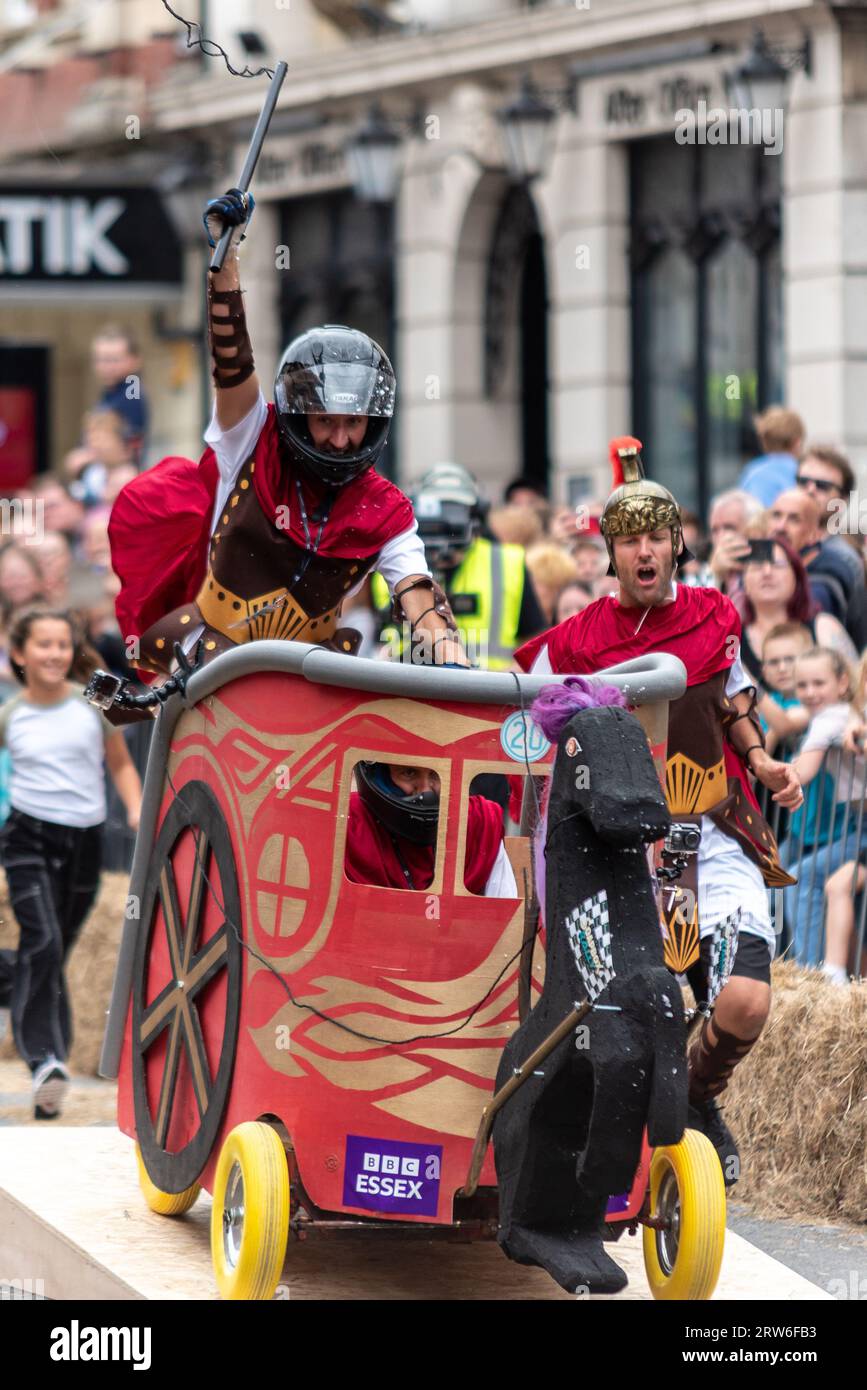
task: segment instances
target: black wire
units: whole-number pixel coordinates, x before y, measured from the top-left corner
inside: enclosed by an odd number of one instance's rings
[[[173,10],[166,0],[162,0],[163,6],[172,17],[186,27],[187,33],[186,48],[199,47],[205,56],[222,57],[230,74],[238,77],[253,78],[263,75],[273,79],[274,71],[265,66],[253,71],[246,65],[242,71],[233,67],[226,52],[219,44],[204,37],[199,23],[187,20]],[[198,30],[198,36],[194,37],[193,30]]]
[[[515,679],[523,721],[523,737],[524,759],[533,794],[535,804],[537,828],[541,821],[541,806],[536,786],[536,779],[533,775],[528,756],[527,741],[527,724],[530,717],[525,705],[523,691],[517,672],[512,671],[508,673]]]
[[[299,1009],[306,1009],[324,1021],[330,1023],[358,1039],[390,1047],[402,1047],[413,1043],[452,1036],[466,1028],[495,990],[506,973],[520,956],[525,948],[523,944],[501,970],[485,994],[477,1003],[462,1023],[440,1033],[420,1034],[401,1039],[386,1039],[360,1032],[340,1020],[306,1002],[296,999],[283,975],[243,937],[237,926],[229,917],[206,873],[202,867],[202,876],[210,894],[241,947],[269,969],[284,990],[290,1002]],[[169,785],[180,804],[192,815],[176,786],[167,765],[166,772]],[[190,823],[191,828],[198,856],[201,828]],[[535,929],[538,935],[541,924]]]

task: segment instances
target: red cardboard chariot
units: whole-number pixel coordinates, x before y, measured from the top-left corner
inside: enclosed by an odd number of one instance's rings
[[[489,1146],[473,1183],[467,1177],[502,1050],[543,978],[543,948],[533,937],[530,841],[518,835],[505,839],[520,897],[507,899],[474,895],[463,882],[468,800],[480,774],[521,775],[539,788],[553,753],[526,713],[533,698],[553,678],[434,669],[360,660],[304,644],[263,641],[237,648],[207,666],[161,711],[154,737],[101,1071],[119,1077],[118,1126],[137,1141],[142,1187],[153,1210],[177,1216],[190,1207],[201,1186],[214,1193],[213,1258],[220,1290],[229,1298],[272,1297],[281,1270],[288,1233],[355,1220],[421,1224],[481,1236],[496,1233],[496,1176]],[[353,884],[343,870],[352,769],[362,760],[431,767],[441,776],[441,803],[434,880],[423,892]],[[669,701],[683,691],[683,667],[674,658],[656,655],[602,674],[628,694],[663,772]],[[612,1194],[609,1221],[634,1225],[645,1202],[648,1175],[643,1162],[630,1194]]]

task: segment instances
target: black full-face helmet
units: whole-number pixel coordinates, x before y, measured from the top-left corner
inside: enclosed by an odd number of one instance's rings
[[[284,351],[274,390],[279,429],[288,446],[314,476],[331,487],[341,487],[377,462],[386,444],[395,401],[396,384],[392,364],[383,349],[363,332],[341,325],[327,325],[309,330],[292,341]],[[316,449],[306,420],[309,414],[368,416],[368,426],[359,450],[340,454]]]
[[[416,844],[430,846],[436,843],[440,800],[439,793],[433,790],[407,795],[393,782],[387,764],[365,761],[357,764],[356,773],[359,794],[374,816],[394,835]]]

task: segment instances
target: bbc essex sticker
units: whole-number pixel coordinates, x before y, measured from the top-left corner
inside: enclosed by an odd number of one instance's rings
[[[442,1146],[418,1144],[352,1135],[347,1135],[343,1201],[345,1205],[375,1211],[414,1215],[437,1216],[442,1160]]]

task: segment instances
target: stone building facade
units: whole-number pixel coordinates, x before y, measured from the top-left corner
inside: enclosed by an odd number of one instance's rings
[[[240,32],[257,34],[266,60],[285,55],[291,68],[254,186],[258,209],[243,256],[251,332],[263,381],[269,381],[288,336],[314,321],[352,321],[385,340],[398,370],[399,400],[392,468],[403,483],[445,457],[472,467],[493,497],[517,473],[537,477],[557,500],[581,501],[607,489],[606,441],[612,433],[641,432],[652,472],[696,508],[734,480],[750,448],[754,409],[781,399],[805,416],[810,436],[845,445],[859,467],[867,461],[867,9],[864,5],[753,0],[594,0],[527,4],[502,0],[427,0],[383,6],[376,33],[342,0],[292,0],[291,8],[252,0],[208,0],[205,27],[237,57]],[[229,77],[221,63],[180,52],[171,20],[147,28],[159,6],[128,0],[114,7],[142,20],[129,52],[82,56],[71,37],[64,82],[42,79],[44,92],[64,91],[63,110],[36,127],[22,116],[0,135],[0,187],[72,185],[81,177],[153,188],[175,218],[183,270],[179,284],[134,286],[24,285],[0,297],[1,341],[49,340],[53,348],[52,405],[58,446],[68,447],[87,382],[81,355],[89,333],[108,310],[139,326],[156,417],[153,450],[195,453],[208,394],[201,334],[205,256],[196,223],[203,198],[234,182],[265,85]],[[743,61],[757,25],[776,49],[795,55],[809,38],[807,71],[798,58],[788,79],[781,123],[764,147],[737,118],[724,130],[683,115],[733,109],[728,80]],[[556,115],[548,167],[528,185],[509,179],[497,115],[528,71]],[[374,100],[404,134],[401,176],[393,204],[362,204],[353,193],[346,143]],[[0,101],[14,81],[19,104],[36,79],[0,56]],[[140,113],[140,136],[129,140],[123,120]]]

